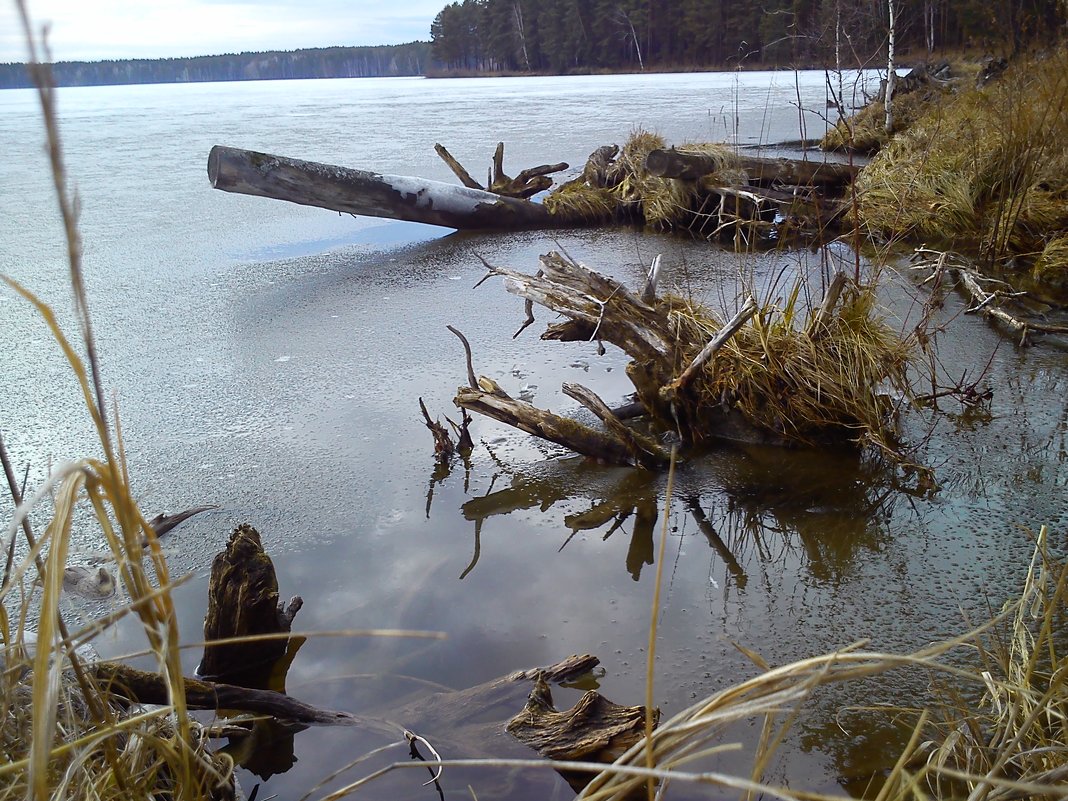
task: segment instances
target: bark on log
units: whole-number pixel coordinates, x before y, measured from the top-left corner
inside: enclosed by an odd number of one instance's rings
[[[208,605],[204,628],[206,645],[200,667],[202,676],[251,687],[270,687],[274,667],[286,656],[288,645],[287,638],[250,642],[231,642],[211,643],[252,635],[288,633],[301,600],[295,596],[285,608],[279,602],[278,584],[272,561],[263,550],[258,531],[244,523],[232,532],[228,545],[214,560],[210,577]]]
[[[843,186],[854,180],[858,172],[857,166],[827,162],[804,161],[781,158],[766,158],[738,155],[734,159],[735,165],[747,173],[750,183],[763,185],[782,184],[801,186]],[[716,171],[719,161],[706,154],[685,152],[672,149],[655,149],[648,154],[645,165],[646,171],[653,176],[694,180]]]
[[[584,225],[582,218],[565,215],[552,215],[540,204],[440,182],[353,169],[217,145],[209,153],[207,170],[213,188],[236,193],[265,197],[352,214],[426,223],[464,230],[497,229],[515,230],[564,227]]]
[[[655,470],[667,466],[670,462],[670,454],[661,447],[656,441],[633,430],[624,425],[598,396],[587,388],[579,384],[565,383],[562,388],[564,393],[576,400],[593,413],[603,422],[611,435],[624,444],[630,453],[634,463],[647,469]]]

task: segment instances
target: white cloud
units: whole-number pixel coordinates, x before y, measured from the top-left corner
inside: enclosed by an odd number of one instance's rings
[[[402,4],[377,0],[268,0],[258,3],[229,0],[105,0],[96,3],[83,0],[32,0],[30,12],[36,26],[48,23],[50,48],[56,60],[92,60],[112,58],[188,56],[247,51],[281,50],[338,45],[389,44],[428,38],[431,19],[445,4],[445,0],[416,0]],[[0,7],[0,61],[23,61],[27,54],[14,4],[10,0]]]

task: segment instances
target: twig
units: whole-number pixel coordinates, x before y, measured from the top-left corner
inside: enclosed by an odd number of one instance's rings
[[[473,367],[471,346],[466,337],[457,329],[447,324],[447,329],[460,339],[464,347],[466,358],[466,363],[469,385],[473,389],[478,389],[478,384]]]

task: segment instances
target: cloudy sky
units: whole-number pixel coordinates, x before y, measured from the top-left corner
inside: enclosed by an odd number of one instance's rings
[[[27,0],[35,25],[50,23],[49,39],[55,60],[91,60],[121,58],[187,56],[247,51],[284,50],[321,46],[391,44],[429,38],[430,23],[448,0],[220,0]],[[25,61],[26,53],[14,0],[0,0],[0,62]]]

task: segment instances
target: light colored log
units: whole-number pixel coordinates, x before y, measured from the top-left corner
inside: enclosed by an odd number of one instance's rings
[[[654,440],[629,428],[621,422],[602,400],[591,390],[579,384],[571,383],[564,383],[562,389],[565,394],[576,400],[598,417],[605,425],[611,435],[624,444],[630,452],[636,464],[647,469],[656,470],[667,466],[670,462],[670,454]]]
[[[463,230],[496,229],[514,230],[561,227],[581,224],[580,220],[552,215],[540,204],[446,183],[410,177],[384,174],[307,161],[217,145],[211,149],[208,160],[208,174],[213,188],[236,193],[265,197],[352,214],[426,223]]]

